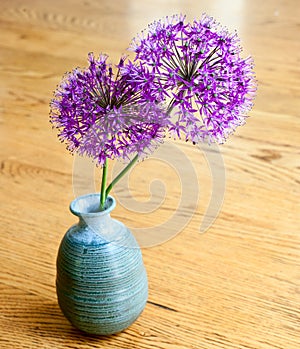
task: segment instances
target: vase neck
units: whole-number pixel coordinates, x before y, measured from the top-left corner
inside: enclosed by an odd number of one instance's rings
[[[78,215],[79,220],[79,224],[82,226],[96,226],[100,228],[104,228],[112,222],[112,219],[109,213],[108,213],[104,215],[95,215],[97,214],[93,215],[95,216],[82,214]]]
[[[116,221],[111,218],[110,213],[115,207],[115,201],[110,195],[107,199],[106,205],[107,207],[104,211],[100,211],[100,198],[99,194],[88,194],[77,198],[71,203],[70,208],[71,212],[79,218],[79,225],[83,228],[87,228],[94,233],[93,234],[106,240],[107,241],[111,241],[115,239],[116,232],[119,230],[116,227]]]
[[[105,210],[100,211],[100,194],[88,194],[86,195],[80,196],[73,200],[70,205],[70,209],[73,214],[79,217],[82,216],[88,217],[89,216],[93,217],[98,216],[104,216],[110,213],[115,207],[116,203],[113,197],[109,196],[107,197],[105,205]]]

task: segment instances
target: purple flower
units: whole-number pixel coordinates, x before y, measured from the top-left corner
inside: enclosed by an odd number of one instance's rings
[[[140,159],[149,155],[163,141],[165,134],[165,129],[168,119],[165,115],[165,112],[158,106],[152,103],[144,103],[142,104],[134,104],[116,109],[107,112],[104,117],[96,119],[95,122],[82,137],[78,150],[79,155],[86,155],[93,158],[100,164],[104,164],[107,157],[111,159],[118,158],[126,161],[132,159],[133,155],[138,155]]]
[[[58,137],[66,143],[69,151],[92,157],[98,164],[104,165],[106,158],[115,158],[130,159],[136,152],[140,157],[148,154],[163,140],[164,132],[168,119],[160,104],[150,102],[144,99],[138,86],[130,82],[120,74],[120,69],[124,63],[124,58],[121,59],[115,75],[111,65],[107,63],[107,55],[101,55],[96,60],[93,54],[89,54],[89,67],[85,69],[75,69],[71,72],[66,74],[55,92],[51,104],[50,121],[59,131]]]
[[[185,24],[185,16],[177,15],[156,21],[149,25],[148,30],[143,32],[133,40],[130,47],[136,54],[134,63],[130,61],[121,68],[122,74],[133,84],[142,89],[142,94],[144,98],[152,102],[168,101],[168,113],[172,113],[172,120],[169,125],[169,130],[176,138],[184,135],[185,139],[197,143],[204,140],[210,142],[215,141],[222,143],[235,128],[244,123],[247,113],[251,109],[256,89],[256,84],[253,71],[253,60],[249,57],[245,59],[240,57],[241,48],[239,39],[235,33],[231,34],[211,17],[204,14],[200,20]]]

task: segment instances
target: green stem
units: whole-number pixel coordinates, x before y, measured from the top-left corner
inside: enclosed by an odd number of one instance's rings
[[[102,177],[101,189],[100,200],[100,211],[106,210],[105,209],[105,203],[107,196],[106,191],[107,175],[108,159],[106,159],[104,165],[103,164]]]
[[[127,165],[112,181],[107,188],[105,193],[107,197],[113,186],[124,176],[137,161],[138,159],[138,153]]]

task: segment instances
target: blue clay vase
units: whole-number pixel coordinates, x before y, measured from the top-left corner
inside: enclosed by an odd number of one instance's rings
[[[142,312],[146,304],[148,295],[148,285],[146,272],[143,263],[141,251],[133,235],[122,223],[110,217],[110,212],[115,208],[115,200],[110,195],[107,200],[105,211],[99,212],[99,194],[89,194],[77,198],[70,204],[70,209],[73,214],[79,217],[79,222],[68,230],[63,239],[60,246],[57,259],[57,272],[56,287],[59,305],[66,318],[78,329],[91,334],[108,335],[120,332],[132,324]]]

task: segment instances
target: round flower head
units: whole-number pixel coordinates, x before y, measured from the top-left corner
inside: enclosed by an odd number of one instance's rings
[[[230,133],[239,125],[243,124],[247,113],[251,109],[256,89],[256,85],[253,71],[253,60],[249,57],[245,59],[240,57],[241,48],[236,33],[232,34],[222,27],[211,17],[204,14],[200,20],[185,24],[185,16],[177,15],[154,22],[131,43],[130,49],[136,53],[135,64],[129,61],[122,69],[123,74],[134,84],[141,87],[144,98],[153,102],[169,100],[168,112],[172,112],[172,121],[169,125],[169,130],[177,137],[184,135],[186,139],[196,143],[202,140],[223,142]]]
[[[132,156],[138,154],[139,158],[143,158],[148,155],[163,141],[167,119],[161,108],[152,103],[134,104],[128,106],[116,108],[106,113],[105,117],[96,119],[94,123],[83,136],[78,149],[79,154],[88,156],[93,158],[100,164],[104,164],[106,158],[117,158],[125,160],[130,160]]]
[[[55,92],[51,104],[50,121],[59,131],[58,137],[67,144],[67,149],[73,153],[77,152],[81,155],[87,155],[93,158],[98,164],[103,165],[106,158],[115,158],[130,159],[131,155],[138,153],[139,156],[146,156],[157,144],[161,142],[164,136],[163,132],[168,119],[159,104],[146,101],[142,96],[137,86],[127,81],[119,72],[124,63],[124,58],[121,59],[115,75],[111,65],[107,63],[107,55],[101,55],[96,60],[93,54],[89,54],[89,67],[85,69],[76,69],[66,74]]]

